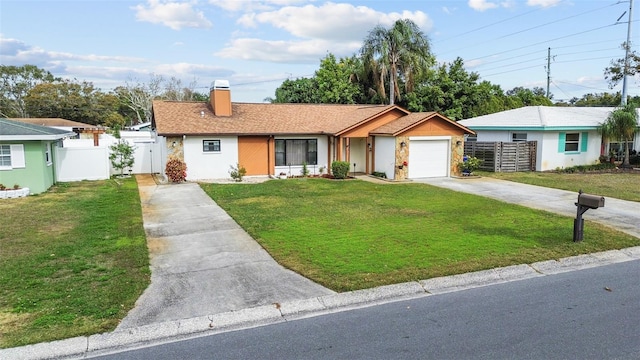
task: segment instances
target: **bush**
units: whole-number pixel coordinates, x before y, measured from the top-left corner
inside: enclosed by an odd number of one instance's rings
[[[186,173],[187,167],[185,163],[181,160],[177,158],[171,158],[167,163],[165,168],[165,172],[171,182],[179,183],[186,180]]]
[[[372,176],[381,178],[385,178],[386,179],[387,177],[385,172],[380,172],[374,171],[373,173],[372,171]]]
[[[241,182],[243,177],[246,175],[246,169],[238,164],[236,164],[236,166],[231,165],[230,168],[229,173],[232,179],[233,179],[238,182]]]
[[[347,178],[350,167],[350,166],[349,162],[343,161],[334,161],[331,165],[331,167],[334,178],[339,179],[343,179]]]
[[[601,163],[589,165],[579,165],[571,167],[563,168],[556,168],[556,172],[565,173],[580,173],[598,171],[607,170],[616,168],[616,165],[611,163],[605,162],[607,163]]]
[[[457,165],[460,171],[464,173],[471,173],[476,170],[478,170],[482,162],[482,160],[475,157],[469,157],[465,155],[463,158],[463,161],[458,163]]]
[[[303,162],[301,171],[301,175],[304,177],[310,176],[309,175],[310,172],[308,166],[306,162]]]

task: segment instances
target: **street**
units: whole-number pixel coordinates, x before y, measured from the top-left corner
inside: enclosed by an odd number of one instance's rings
[[[351,310],[250,329],[206,336],[102,356],[97,359],[362,359],[634,359],[640,358],[640,261],[636,260],[611,265],[518,281]]]

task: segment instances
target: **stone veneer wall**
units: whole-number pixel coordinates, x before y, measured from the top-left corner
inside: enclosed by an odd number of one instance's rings
[[[395,153],[395,170],[394,179],[399,181],[407,179],[408,175],[408,166],[412,165],[403,166],[405,160],[408,164],[409,156],[409,151],[410,145],[408,136],[396,136]],[[401,142],[405,142],[405,147],[401,146]]]
[[[184,146],[183,137],[170,136],[166,138],[167,154],[167,158],[169,159],[173,158],[177,158],[184,162]]]
[[[456,136],[452,136],[451,147],[452,147],[451,152],[452,156],[451,157],[451,169],[450,173],[455,176],[461,176],[461,173],[458,168],[458,163],[463,162],[464,150],[464,135],[458,135]],[[459,140],[461,145],[455,145]]]

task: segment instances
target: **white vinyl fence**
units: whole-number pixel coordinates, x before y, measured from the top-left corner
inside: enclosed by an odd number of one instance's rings
[[[100,146],[92,146],[93,142],[88,142],[84,140],[74,139],[64,141],[64,147],[55,147],[55,159],[56,181],[65,182],[87,180],[97,180],[108,179],[111,175],[120,174],[118,170],[113,169],[109,157],[110,150],[109,146],[112,142],[100,140]],[[128,142],[135,146],[134,157],[135,161],[131,171],[132,174],[152,173],[158,173],[162,172],[161,166],[161,156],[162,144],[145,139],[139,142],[133,139],[129,139]],[[129,169],[124,169],[124,174],[129,174]]]

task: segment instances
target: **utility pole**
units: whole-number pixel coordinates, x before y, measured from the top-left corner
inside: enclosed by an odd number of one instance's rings
[[[629,13],[627,35],[627,39],[625,45],[625,53],[623,75],[623,80],[621,100],[621,105],[624,106],[627,104],[627,87],[629,68],[629,53],[631,45],[630,40],[631,42],[631,32],[632,16],[633,0],[629,0]]]
[[[550,47],[548,47],[547,67],[547,81],[546,92],[546,96],[549,100],[550,96],[550,66],[551,58]]]

